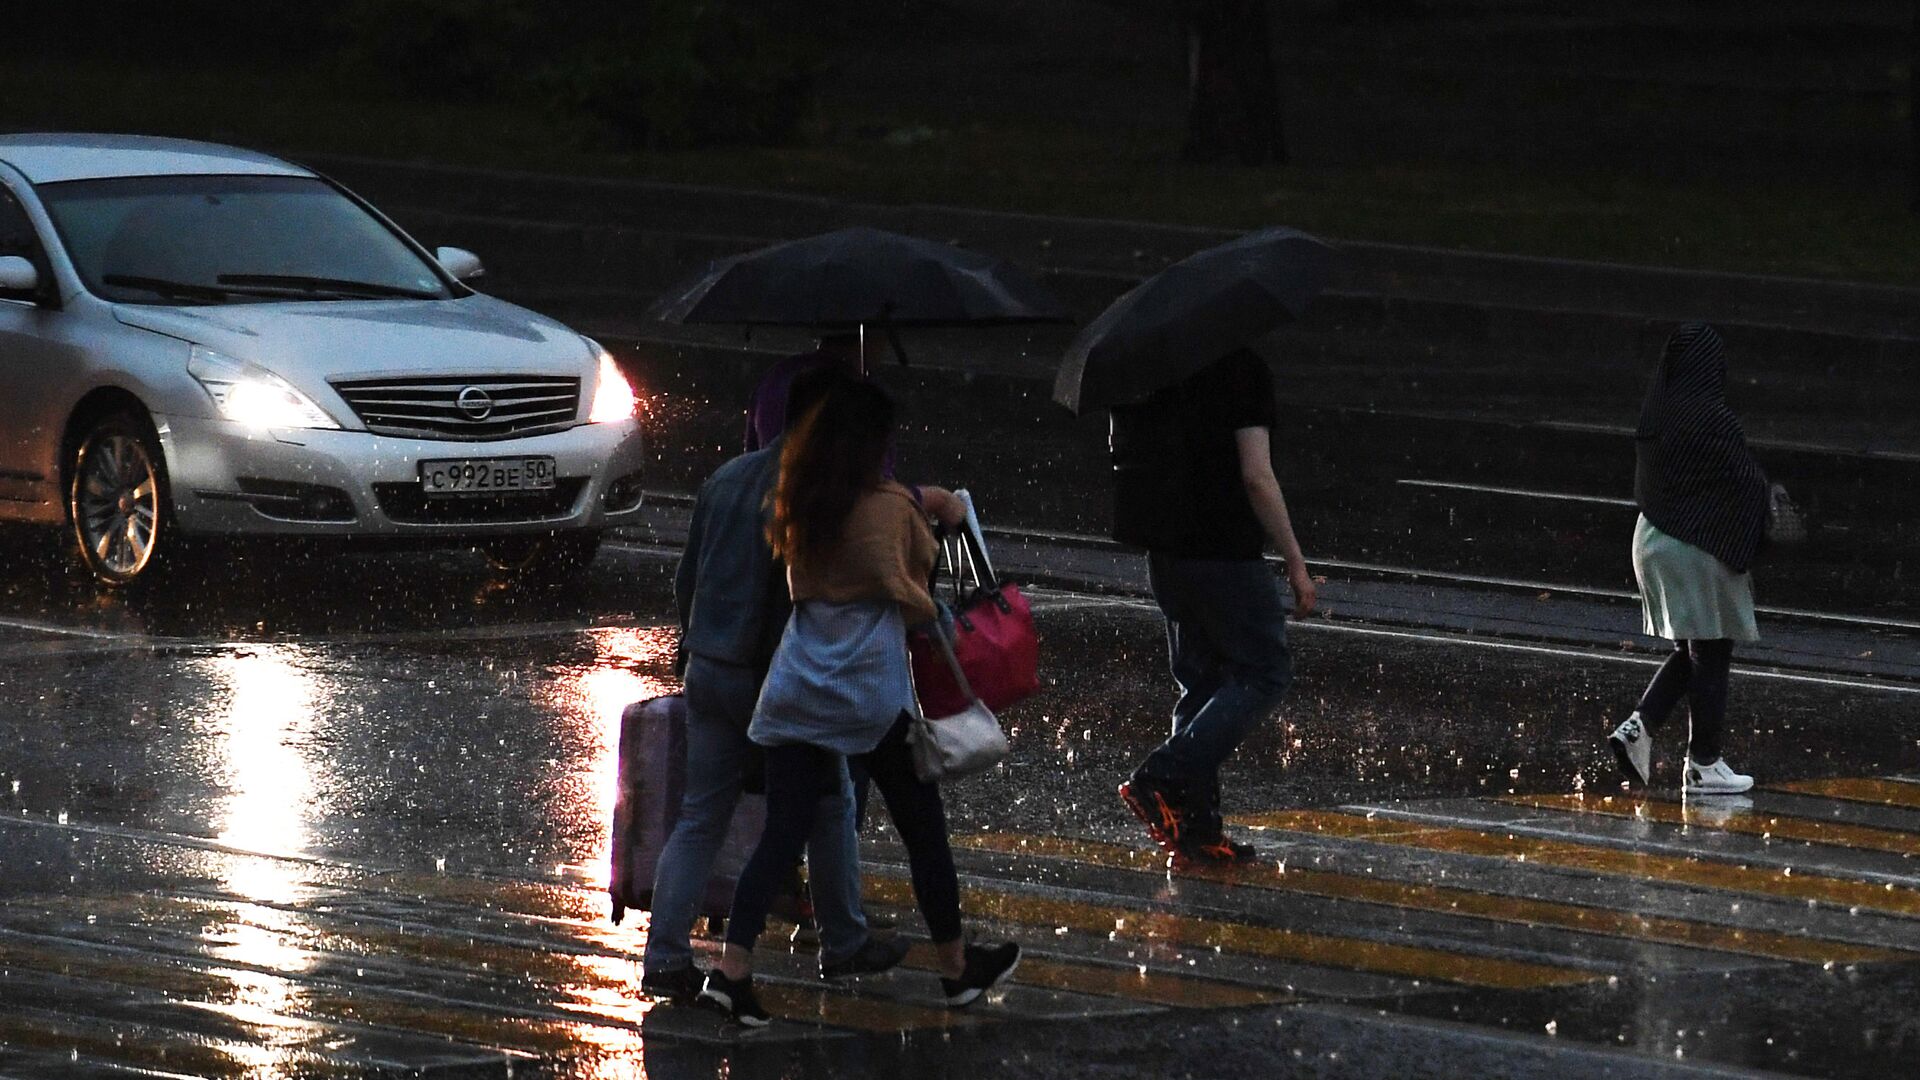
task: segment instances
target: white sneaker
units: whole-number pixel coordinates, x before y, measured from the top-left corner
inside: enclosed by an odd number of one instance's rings
[[[1689,758],[1686,764],[1684,793],[1690,795],[1718,795],[1743,793],[1752,788],[1755,780],[1750,776],[1735,773],[1722,758],[1705,765],[1698,765]]]
[[[1646,786],[1650,775],[1651,740],[1639,713],[1635,711],[1609,735],[1608,742],[1625,777],[1635,785]]]

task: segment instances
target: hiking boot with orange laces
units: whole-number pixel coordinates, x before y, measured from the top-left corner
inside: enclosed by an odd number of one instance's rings
[[[1142,774],[1137,774],[1118,788],[1119,796],[1128,808],[1146,827],[1153,840],[1170,852],[1178,853],[1183,833],[1184,813],[1179,792],[1170,784]]]

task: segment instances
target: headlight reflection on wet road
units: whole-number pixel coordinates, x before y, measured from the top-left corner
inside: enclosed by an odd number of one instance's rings
[[[215,673],[227,686],[226,709],[217,729],[229,794],[217,839],[232,849],[274,855],[301,855],[312,843],[313,770],[326,765],[302,752],[327,695],[299,664],[299,648],[271,647],[221,657]],[[310,969],[314,955],[301,946],[315,931],[293,907],[311,896],[309,866],[282,859],[234,854],[225,859],[219,884],[242,905],[235,919],[204,932],[211,956],[244,967],[225,970],[235,992],[231,1003],[206,1006],[252,1028],[258,1044],[232,1048],[251,1076],[287,1076],[300,1049],[323,1034],[320,1026],[293,1018],[303,1011],[304,984],[288,977]]]
[[[573,729],[564,741],[580,748],[585,757],[562,804],[577,819],[567,824],[567,832],[594,838],[575,864],[556,867],[561,874],[581,884],[603,889],[609,878],[610,828],[615,804],[621,715],[629,704],[678,690],[678,683],[654,673],[670,668],[676,633],[670,628],[606,627],[586,632],[594,653],[588,663],[555,672],[549,704],[559,725]]]

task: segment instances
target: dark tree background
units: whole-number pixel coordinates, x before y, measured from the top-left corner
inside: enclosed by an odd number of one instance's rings
[[[1185,0],[1180,13],[1189,52],[1189,115],[1182,155],[1188,161],[1211,162],[1232,158],[1245,165],[1284,164],[1289,160],[1282,117],[1279,82],[1272,51],[1272,25],[1267,0]]]

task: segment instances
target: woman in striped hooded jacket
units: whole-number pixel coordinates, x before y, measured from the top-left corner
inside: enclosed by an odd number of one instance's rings
[[[1753,779],[1732,770],[1721,753],[1733,644],[1758,640],[1749,569],[1764,539],[1769,484],[1724,396],[1726,364],[1722,339],[1711,327],[1696,323],[1683,326],[1669,338],[1648,389],[1636,434],[1635,498],[1640,510],[1631,555],[1642,598],[1645,634],[1671,639],[1675,647],[1644,692],[1634,712],[1613,731],[1608,741],[1628,781],[1645,786],[1651,773],[1651,740],[1680,699],[1687,698],[1691,728],[1683,782],[1686,795],[1734,794],[1751,788]]]

